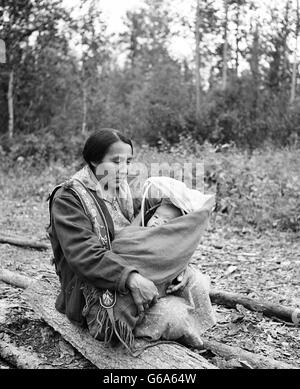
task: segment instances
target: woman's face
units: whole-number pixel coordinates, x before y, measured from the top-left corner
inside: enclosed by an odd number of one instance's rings
[[[131,146],[121,141],[117,141],[110,146],[102,162],[97,166],[95,171],[97,179],[102,183],[104,187],[108,186],[108,188],[113,190],[119,187],[121,182],[127,179],[128,171],[128,166],[132,161],[133,156]]]

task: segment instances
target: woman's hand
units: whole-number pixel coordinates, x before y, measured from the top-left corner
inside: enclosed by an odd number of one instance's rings
[[[137,307],[139,315],[142,316],[145,310],[146,310],[152,305],[156,303],[159,296],[158,290],[154,283],[150,280],[142,276],[138,272],[134,272],[129,275],[126,283],[132,295],[134,301]]]
[[[180,282],[176,284],[172,285],[174,284],[169,285],[167,289],[166,290],[166,294],[172,294],[178,291],[183,289],[187,284],[189,279],[189,275],[187,271],[184,271],[184,272],[180,274],[177,278],[177,279],[180,278]]]

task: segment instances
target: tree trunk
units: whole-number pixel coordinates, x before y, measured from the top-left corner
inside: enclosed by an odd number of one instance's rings
[[[240,40],[239,33],[240,15],[240,6],[237,2],[236,7],[236,30],[235,34],[236,46],[236,50],[235,61],[236,67],[235,65],[236,76],[238,76],[239,70],[239,44]]]
[[[82,134],[85,135],[86,133],[87,123],[86,125],[87,117],[87,94],[86,85],[83,85],[83,111],[82,128]]]
[[[0,63],[5,64],[6,62],[6,46],[4,40],[0,39]]]
[[[283,49],[282,56],[282,67],[281,86],[285,80],[286,77],[288,72],[288,42],[290,31],[290,6],[291,8],[290,0],[286,0],[286,6],[284,19],[282,35],[283,39],[282,45]]]
[[[198,123],[200,121],[201,113],[201,98],[200,93],[201,87],[200,72],[200,0],[197,0],[196,17],[195,29],[196,47],[195,53],[196,57],[196,117]]]
[[[224,0],[225,13],[224,30],[224,40],[223,59],[223,90],[225,90],[227,86],[227,69],[228,49],[228,4],[227,0]]]
[[[257,109],[258,109],[259,87],[259,78],[260,80],[259,71],[259,32],[258,25],[257,20],[254,28],[251,22],[251,29],[253,32],[253,41],[251,49],[250,63],[250,67],[252,75],[253,83],[253,112],[256,116]]]
[[[14,105],[13,98],[14,78],[14,70],[11,70],[10,74],[9,75],[9,81],[7,97],[8,103],[8,115],[9,113],[8,129],[9,139],[12,139],[14,135]]]
[[[295,100],[296,95],[297,75],[297,57],[298,45],[299,25],[299,0],[297,0],[297,11],[296,22],[295,41],[294,60],[293,67],[292,80],[291,93],[291,97],[290,101],[292,105],[293,104]]]

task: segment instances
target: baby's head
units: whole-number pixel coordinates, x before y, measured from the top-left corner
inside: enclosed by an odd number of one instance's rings
[[[149,220],[147,224],[148,227],[153,227],[160,226],[167,223],[172,219],[177,217],[182,216],[182,213],[179,208],[178,208],[171,203],[165,200],[164,199],[158,208],[157,208],[155,212]]]

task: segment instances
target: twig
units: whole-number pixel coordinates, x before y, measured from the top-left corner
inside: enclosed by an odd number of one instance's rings
[[[300,311],[299,309],[287,307],[279,304],[267,302],[262,300],[258,300],[245,296],[235,293],[224,292],[219,290],[210,290],[210,297],[213,303],[223,305],[227,307],[234,308],[239,304],[252,311],[260,312],[269,317],[274,317],[293,323],[297,326],[300,323],[294,320],[300,318]]]

